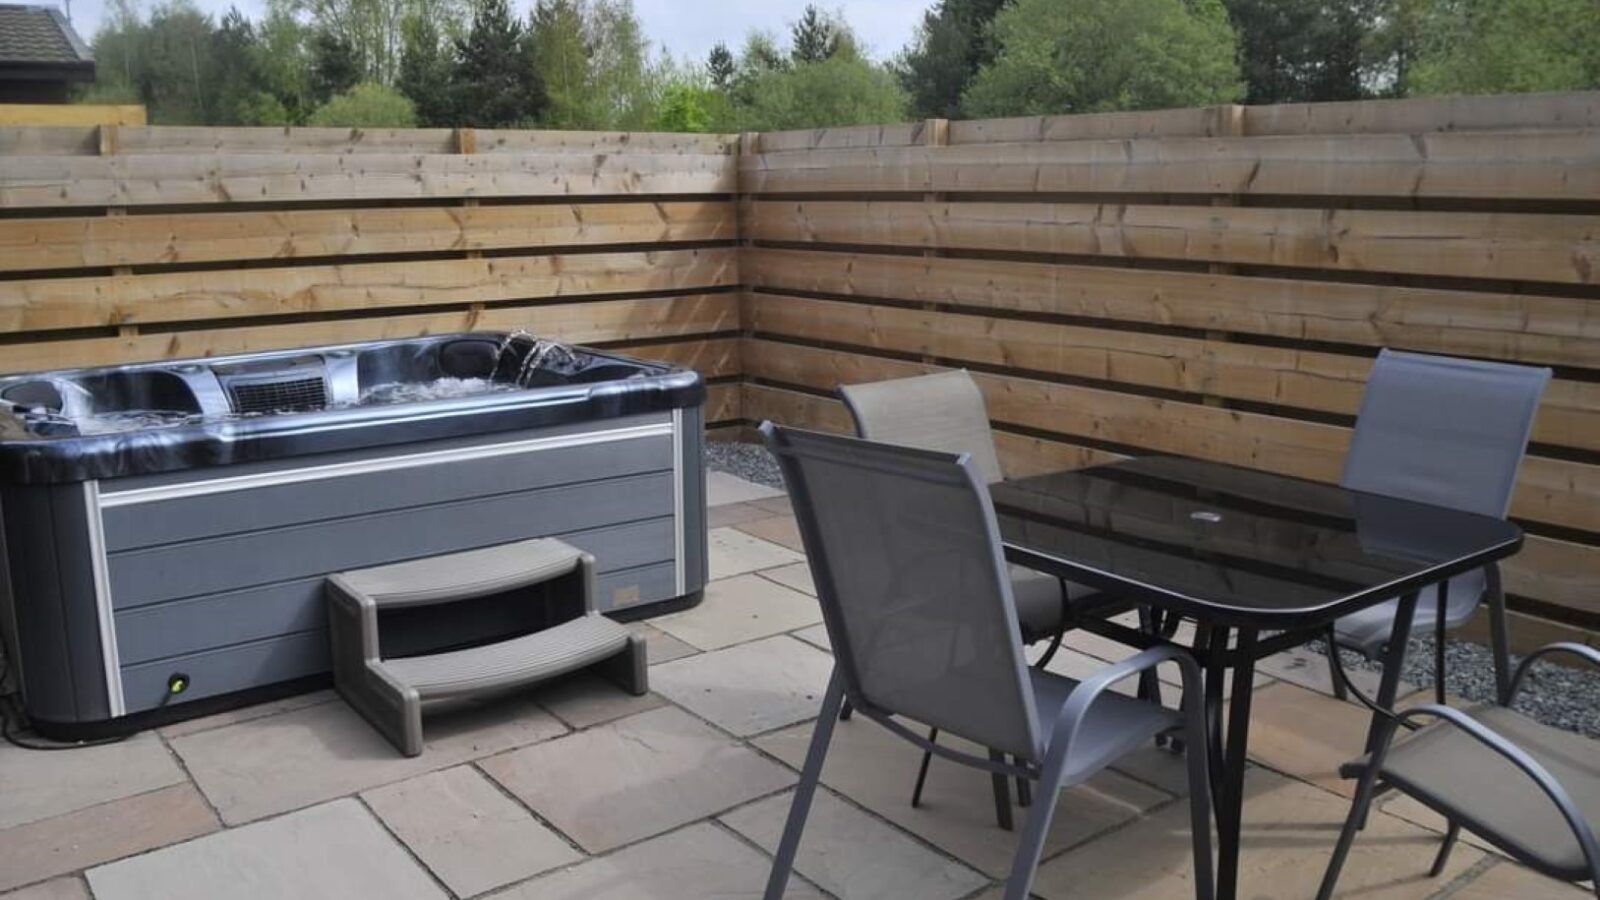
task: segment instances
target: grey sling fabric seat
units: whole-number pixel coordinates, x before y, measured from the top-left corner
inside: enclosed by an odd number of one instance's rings
[[[1367,384],[1341,480],[1343,487],[1501,517],[1507,514],[1540,399],[1552,373],[1549,369],[1383,350],[1380,354]],[[1425,588],[1418,596],[1412,630],[1439,636],[1468,622],[1484,599],[1490,600],[1499,693],[1503,699],[1508,679],[1503,595],[1497,566],[1451,578],[1445,586]],[[1398,599],[1341,618],[1331,630],[1334,642],[1375,660],[1391,638]],[[1443,698],[1442,639],[1436,659],[1436,696]],[[1345,685],[1336,668],[1335,689],[1343,697]]]
[[[1387,722],[1372,758],[1356,761],[1363,779],[1318,897],[1329,897],[1379,781],[1413,797],[1447,818],[1449,827],[1430,874],[1439,875],[1463,826],[1545,875],[1573,882],[1589,881],[1600,898],[1600,851],[1595,832],[1600,826],[1600,742],[1538,723],[1506,706],[1483,704],[1462,711],[1438,705],[1416,707]],[[1531,661],[1555,653],[1577,655],[1600,667],[1600,651],[1577,644],[1553,644],[1525,658],[1511,682],[1511,701]],[[1395,743],[1397,724],[1430,718],[1436,721]]]
[[[874,441],[953,453],[968,453],[985,484],[993,484],[1003,477],[983,396],[969,374],[964,369],[919,376],[853,385],[842,385],[837,389],[852,417],[858,436]],[[1094,589],[1009,563],[1008,571],[1024,637],[1029,643],[1051,637],[1061,631],[1067,604],[1087,601],[1096,594]]]
[[[1159,733],[1182,727],[1189,742],[1188,765],[1197,897],[1209,899],[1214,891],[1204,712],[1198,665],[1183,649],[1168,645],[1145,650],[1080,682],[1026,665],[992,503],[972,457],[781,428],[767,422],[761,429],[783,472],[801,532],[835,662],[764,897],[782,898],[833,731],[839,724],[839,712],[847,697],[861,714],[917,746],[982,770],[1039,781],[1039,791],[1021,839],[1005,895],[1006,900],[1026,898],[1060,790],[1085,780]],[[1184,675],[1182,714],[1111,692],[1107,688],[1166,662],[1176,663]],[[932,726],[992,749],[988,759],[933,744],[911,729],[906,720]]]

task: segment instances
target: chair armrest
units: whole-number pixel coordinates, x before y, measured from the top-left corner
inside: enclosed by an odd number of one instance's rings
[[[1505,759],[1533,781],[1553,804],[1572,830],[1582,849],[1596,883],[1600,885],[1600,846],[1590,825],[1568,792],[1540,763],[1514,743],[1462,711],[1444,705],[1428,704],[1399,712],[1392,722],[1386,722],[1370,763],[1380,774],[1383,761],[1395,734],[1396,725],[1428,716],[1456,728]],[[1554,649],[1561,645],[1553,645],[1543,649]]]
[[[1171,645],[1153,647],[1099,670],[1079,683],[1064,702],[1053,731],[1047,752],[1051,755],[1067,752],[1093,705],[1109,687],[1165,662],[1174,662],[1181,668],[1183,685],[1183,706],[1186,713],[1197,711],[1202,700],[1200,670],[1193,656],[1181,648]]]
[[[1549,655],[1559,653],[1575,655],[1586,660],[1597,667],[1600,667],[1600,649],[1571,642],[1557,642],[1540,648],[1529,654],[1520,662],[1513,675],[1509,686],[1505,703],[1508,707],[1513,704],[1524,677],[1532,662]]]

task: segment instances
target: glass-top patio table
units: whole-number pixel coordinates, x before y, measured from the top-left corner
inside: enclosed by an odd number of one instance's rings
[[[1008,560],[1100,589],[1124,602],[1149,608],[1149,629],[1137,630],[1084,611],[1070,624],[1141,647],[1171,639],[1182,618],[1196,623],[1192,649],[1204,668],[1219,852],[1218,898],[1236,897],[1245,764],[1255,662],[1261,658],[1315,638],[1340,616],[1397,598],[1395,633],[1409,634],[1419,590],[1516,553],[1523,539],[1520,528],[1500,519],[1221,464],[1177,458],[1153,457],[996,483],[992,495]],[[1394,705],[1405,641],[1394,641],[1386,651],[1384,675],[1375,701],[1386,710]],[[1224,681],[1231,672],[1232,686],[1226,735],[1222,723]]]

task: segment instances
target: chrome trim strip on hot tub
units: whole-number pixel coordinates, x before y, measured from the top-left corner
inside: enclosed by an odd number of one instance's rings
[[[119,655],[103,527],[101,494],[98,481],[90,480],[83,483],[86,523],[97,617],[110,716],[123,716],[126,711],[120,668]]]
[[[293,467],[278,471],[124,490],[100,495],[100,507],[110,508],[239,491],[354,475],[410,469],[443,463],[486,459],[527,452],[672,435],[675,447],[681,444],[680,429],[677,425],[678,415],[675,409],[674,421],[515,441],[498,444],[416,453],[318,466]]]
[[[675,594],[682,597],[687,591],[687,579],[685,555],[686,540],[685,495],[684,485],[683,434],[682,410],[675,408],[672,412],[672,431],[674,538]]]

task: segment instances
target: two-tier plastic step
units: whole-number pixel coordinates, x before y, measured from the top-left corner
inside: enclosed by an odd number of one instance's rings
[[[409,757],[423,752],[422,711],[426,702],[471,697],[508,690],[590,667],[636,695],[648,691],[645,645],[624,627],[594,611],[594,558],[558,540],[546,538],[408,561],[330,576],[327,589],[335,684],[345,700]],[[528,634],[460,649],[385,658],[381,642],[383,613],[449,604],[452,616],[474,616],[474,600],[505,597],[527,590],[528,601],[551,607],[541,613],[567,610],[575,616]]]

